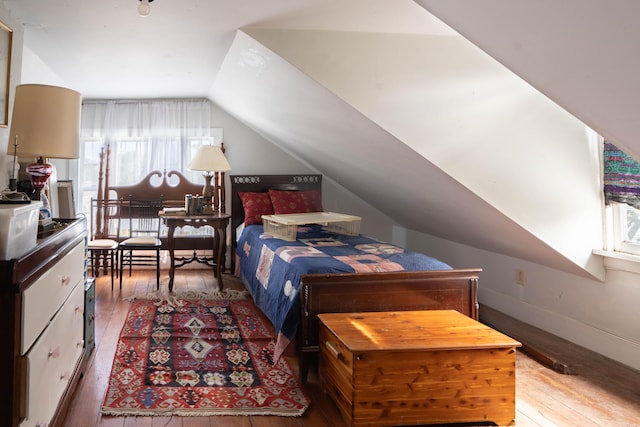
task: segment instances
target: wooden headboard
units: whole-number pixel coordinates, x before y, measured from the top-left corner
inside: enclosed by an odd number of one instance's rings
[[[298,174],[296,175],[230,175],[231,187],[231,236],[232,248],[235,249],[236,237],[236,229],[244,220],[244,210],[238,192],[266,192],[270,189],[287,190],[321,190],[322,184],[322,175],[316,174]],[[232,252],[232,259],[236,253]]]
[[[125,186],[112,186],[108,188],[108,193],[110,199],[121,199],[125,201],[131,198],[141,200],[163,200],[164,206],[184,206],[184,198],[186,194],[202,194],[203,184],[195,184],[188,180],[184,175],[177,171],[173,170],[168,172],[153,171],[146,176],[137,184]]]

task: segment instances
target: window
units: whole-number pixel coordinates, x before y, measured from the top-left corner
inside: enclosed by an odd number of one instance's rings
[[[188,170],[188,165],[200,146],[204,144],[217,144],[222,142],[222,128],[211,128],[211,111],[210,102],[206,100],[171,100],[115,101],[85,101],[82,106],[81,147],[79,166],[79,186],[80,212],[89,212],[91,196],[96,198],[100,184],[100,157],[109,150],[109,161],[108,170],[103,171],[102,180],[108,179],[109,186],[135,184],[152,171],[157,170],[165,172],[177,169],[193,182],[202,182],[201,173]]]
[[[606,204],[606,219],[608,235],[607,242],[607,249],[636,255],[640,255],[640,164],[621,150],[609,142],[605,140],[603,152],[603,165],[604,193]]]
[[[612,202],[610,207],[611,215],[611,229],[613,250],[632,254],[636,255],[640,255],[640,210],[623,203]]]

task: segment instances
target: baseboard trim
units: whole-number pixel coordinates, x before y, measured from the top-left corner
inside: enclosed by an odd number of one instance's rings
[[[640,372],[640,360],[637,356],[640,352],[640,344],[586,324],[569,317],[534,306],[523,301],[485,288],[479,296],[480,303],[523,322],[599,354]],[[482,307],[479,314],[482,316]]]

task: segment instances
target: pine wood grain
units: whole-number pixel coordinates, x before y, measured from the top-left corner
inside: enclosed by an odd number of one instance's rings
[[[453,310],[431,310],[370,313],[328,313],[320,315],[320,375],[322,382],[347,420],[354,426],[370,426],[419,425],[427,420],[441,423],[491,421],[501,424],[510,424],[515,418],[515,375],[516,349],[521,343]]]

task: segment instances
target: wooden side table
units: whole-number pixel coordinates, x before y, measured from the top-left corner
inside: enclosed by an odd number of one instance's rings
[[[521,343],[453,310],[414,311],[320,314],[320,377],[322,386],[334,401],[350,426],[386,426],[478,422],[494,421],[499,425],[511,424],[515,418],[515,399],[516,349]]]
[[[197,228],[205,226],[211,226],[214,230],[213,248],[214,260],[214,276],[218,281],[219,290],[223,290],[222,268],[223,250],[226,239],[226,231],[230,218],[230,214],[222,213],[191,215],[176,213],[167,213],[160,211],[159,216],[164,222],[168,229],[167,243],[170,255],[169,288],[169,292],[173,291],[174,278],[176,265],[175,252],[175,240],[174,235],[176,227],[190,226]],[[198,258],[194,255],[191,261],[205,262],[206,260]],[[182,265],[190,261],[185,261]]]

